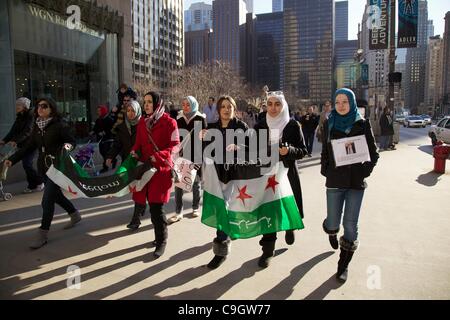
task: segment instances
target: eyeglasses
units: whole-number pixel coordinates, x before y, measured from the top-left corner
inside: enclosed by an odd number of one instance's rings
[[[49,105],[45,103],[40,103],[42,104],[38,104],[37,107],[43,109],[48,109],[49,107]]]
[[[123,101],[126,102],[130,102],[132,100],[128,99],[124,99]]]

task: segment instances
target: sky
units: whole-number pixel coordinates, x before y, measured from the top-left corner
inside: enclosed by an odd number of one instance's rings
[[[446,0],[428,0],[428,18],[433,20],[435,31],[435,35],[439,34],[443,35],[445,23],[444,18],[445,13],[450,10],[450,1]],[[349,40],[357,39],[358,23],[361,23],[362,18],[366,1],[367,0],[348,0],[349,4]],[[254,0],[254,8],[256,14],[264,13],[268,13],[272,11],[272,0]],[[189,8],[190,4],[197,2],[203,2],[211,4],[213,0],[184,0],[184,6],[186,11]]]

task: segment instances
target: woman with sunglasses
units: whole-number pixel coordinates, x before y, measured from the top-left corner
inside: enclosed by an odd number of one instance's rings
[[[74,206],[64,195],[58,185],[57,185],[45,175],[47,171],[54,161],[58,161],[58,157],[61,155],[63,147],[67,150],[72,150],[75,145],[75,138],[70,134],[70,129],[62,120],[61,116],[57,110],[57,106],[54,100],[50,98],[41,98],[37,100],[36,116],[36,120],[31,137],[23,148],[18,151],[5,162],[5,166],[11,166],[21,160],[26,154],[32,150],[38,149],[39,154],[38,159],[38,170],[44,177],[45,186],[42,201],[43,215],[40,227],[34,241],[30,247],[37,250],[48,242],[48,234],[54,214],[55,208],[55,203],[61,206],[70,215],[70,221],[63,229],[71,228],[81,221],[81,217],[78,211]]]
[[[144,106],[145,116],[138,122],[136,141],[131,150],[131,154],[143,162],[150,161],[152,166],[158,170],[152,178],[142,190],[143,191],[133,193],[133,199],[135,202],[135,209],[132,222],[138,223],[139,217],[145,209],[147,200],[150,207],[151,220],[154,226],[155,238],[154,243],[156,247],[154,253],[154,257],[158,258],[164,254],[167,243],[168,234],[167,225],[167,220],[163,211],[163,205],[169,202],[172,185],[172,175],[173,161],[172,154],[177,150],[173,150],[179,145],[179,138],[177,122],[166,113],[163,102],[159,94],[155,92],[149,92],[144,97]],[[140,153],[139,157],[136,153]]]
[[[255,126],[256,133],[260,133],[260,130],[267,130],[268,134],[267,148],[270,150],[270,146],[275,145],[279,146],[279,158],[288,169],[288,177],[295,199],[301,218],[304,218],[302,195],[300,180],[296,164],[296,160],[302,159],[308,152],[304,140],[302,131],[298,122],[294,119],[290,119],[289,108],[282,91],[268,93],[267,108],[267,113],[265,118],[258,122]],[[275,244],[277,237],[276,233],[264,234],[260,242],[263,252],[258,263],[260,267],[264,268],[268,267],[271,259],[274,255]],[[288,245],[292,245],[295,241],[295,237],[294,230],[287,230],[285,234],[285,240]],[[260,146],[265,142],[260,141]],[[265,149],[260,147],[260,152]]]

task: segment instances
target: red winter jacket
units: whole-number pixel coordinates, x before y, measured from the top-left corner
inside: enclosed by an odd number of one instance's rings
[[[158,170],[146,186],[141,192],[137,192],[133,194],[133,200],[139,204],[145,204],[147,199],[149,203],[168,203],[170,196],[170,192],[172,185],[171,165],[173,167],[172,155],[172,151],[179,143],[179,135],[176,121],[165,113],[154,126],[150,132],[153,139],[160,151],[156,151],[153,145],[150,141],[148,132],[144,117],[142,117],[138,124],[135,146],[134,144],[132,151],[141,151],[141,156],[140,161],[147,161],[152,155],[155,159],[151,164]],[[170,164],[170,166],[163,160],[167,159]]]

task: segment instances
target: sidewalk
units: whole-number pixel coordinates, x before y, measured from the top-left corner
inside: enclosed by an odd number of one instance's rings
[[[218,270],[210,271],[204,266],[213,256],[211,243],[216,231],[202,224],[199,218],[190,218],[191,194],[185,195],[186,218],[169,227],[169,241],[165,256],[155,261],[149,243],[155,239],[148,212],[139,231],[132,233],[125,227],[131,216],[133,204],[129,197],[111,200],[74,200],[83,215],[83,222],[74,229],[65,231],[61,228],[68,218],[58,206],[52,227],[49,243],[38,251],[30,251],[28,246],[34,231],[39,225],[41,214],[40,202],[41,194],[15,195],[12,201],[0,203],[0,299],[280,299],[450,299],[450,218],[448,204],[450,197],[450,170],[444,175],[432,174],[433,160],[429,153],[428,140],[425,136],[419,143],[414,140],[398,144],[398,151],[381,153],[378,165],[369,179],[360,219],[360,247],[350,265],[348,282],[341,286],[334,279],[339,252],[331,249],[321,227],[326,211],[324,179],[321,175],[318,155],[300,162],[299,167],[305,207],[305,229],[296,233],[296,243],[292,246],[287,245],[281,232],[276,246],[277,254],[268,269],[261,270],[257,265],[261,250],[257,239],[233,241],[230,256]],[[72,265],[81,268],[81,289],[67,289],[67,268]],[[166,207],[167,215],[174,213],[174,199]]]

